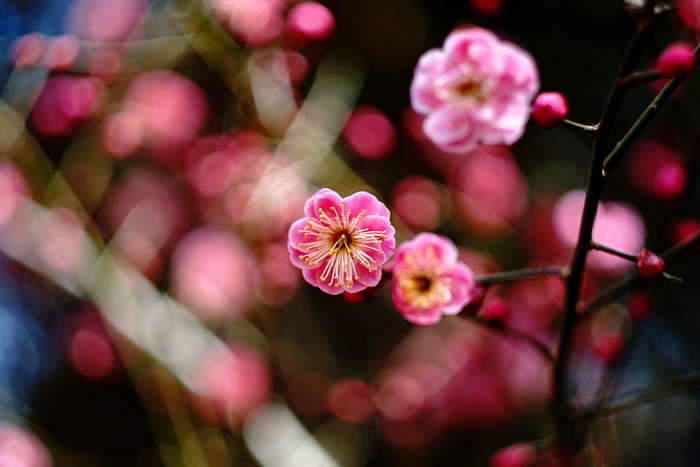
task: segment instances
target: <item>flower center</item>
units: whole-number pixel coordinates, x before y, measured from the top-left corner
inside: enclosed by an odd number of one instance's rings
[[[428,309],[447,303],[452,298],[451,289],[452,279],[444,276],[445,270],[443,264],[436,254],[433,246],[429,245],[423,250],[414,250],[406,253],[404,260],[404,266],[394,272],[404,299],[413,307]]]
[[[344,205],[340,203],[340,214],[334,206],[331,207],[332,215],[327,214],[323,209],[319,208],[317,220],[310,220],[305,228],[298,231],[302,235],[311,237],[311,241],[304,243],[299,243],[299,249],[307,253],[298,256],[309,265],[323,267],[320,280],[336,287],[342,286],[352,290],[354,281],[360,279],[358,268],[365,268],[370,272],[375,272],[378,262],[372,257],[377,255],[384,256],[381,246],[383,239],[387,238],[386,231],[371,230],[357,226],[367,211],[361,212],[353,217],[349,211],[345,212]]]

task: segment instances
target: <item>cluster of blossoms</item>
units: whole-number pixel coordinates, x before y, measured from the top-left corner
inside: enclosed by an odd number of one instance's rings
[[[306,202],[304,209],[306,216],[293,223],[289,231],[288,246],[292,263],[302,269],[304,278],[311,284],[330,294],[356,293],[377,285],[381,279],[383,267],[395,250],[395,230],[389,220],[389,209],[371,193],[361,191],[345,198],[327,188],[322,188]],[[457,314],[470,301],[475,282],[471,269],[459,260],[456,246],[445,237],[430,233],[423,233],[397,247],[395,259],[386,269],[392,272],[392,300],[397,309],[407,320],[419,325],[436,324],[442,315]]]

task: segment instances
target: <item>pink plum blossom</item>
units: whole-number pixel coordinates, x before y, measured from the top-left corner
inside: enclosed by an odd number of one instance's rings
[[[492,33],[480,28],[473,27],[454,30],[446,39],[442,49],[432,49],[421,57],[416,68],[410,91],[413,108],[419,113],[428,115],[423,125],[426,135],[439,147],[453,152],[466,153],[479,144],[495,145],[502,144],[511,145],[520,138],[530,115],[530,103],[539,87],[539,77],[535,62],[529,54],[514,44],[501,41]]]
[[[358,292],[378,284],[382,273],[382,266],[393,253],[395,248],[394,229],[389,220],[390,213],[387,207],[374,196],[364,191],[357,192],[345,198],[341,198],[339,194],[327,188],[323,188],[313,195],[304,205],[305,216],[292,224],[288,236],[288,248],[292,263],[302,269],[304,280],[330,294],[335,295],[345,292]]]
[[[443,314],[448,315],[459,313],[464,306],[470,302],[472,289],[475,283],[472,270],[466,265],[458,260],[458,251],[455,245],[445,237],[431,233],[421,233],[412,240],[402,243],[397,250],[396,260],[393,269],[391,296],[395,307],[408,321],[418,325],[431,325],[437,323]]]

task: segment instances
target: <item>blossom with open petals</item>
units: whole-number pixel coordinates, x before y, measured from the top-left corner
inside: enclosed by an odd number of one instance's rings
[[[450,240],[440,235],[429,233],[421,233],[412,240],[403,243],[398,247],[393,271],[391,295],[395,308],[409,321],[418,325],[429,325],[437,323],[443,315],[458,314],[471,299],[475,282],[471,268],[458,260],[458,250]]]
[[[418,63],[410,90],[413,108],[419,113],[427,115],[423,128],[427,136],[437,145],[445,150],[464,153],[469,151],[479,144],[495,145],[502,144],[511,145],[520,138],[530,115],[530,103],[539,87],[539,77],[535,62],[529,54],[514,44],[499,40],[492,32],[476,27],[456,29],[446,39],[442,49],[433,49],[423,54]]]
[[[337,193],[325,187],[316,193],[306,202],[304,207],[305,217],[293,223],[288,234],[288,247],[292,263],[302,269],[305,280],[311,284],[330,294],[335,295],[344,292],[358,292],[378,284],[382,273],[382,266],[393,253],[395,248],[394,229],[390,222],[388,208],[370,193],[360,191],[342,199]]]

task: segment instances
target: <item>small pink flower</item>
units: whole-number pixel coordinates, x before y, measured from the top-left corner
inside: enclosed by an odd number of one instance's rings
[[[443,149],[455,152],[465,153],[482,143],[487,145],[512,144],[520,138],[530,114],[530,103],[539,86],[539,77],[535,62],[529,54],[517,46],[500,40],[492,33],[479,27],[457,29],[446,38],[443,48],[430,50],[421,57],[416,69],[410,91],[413,108],[419,113],[428,115],[423,127],[426,134],[434,143]]]
[[[455,245],[445,237],[431,233],[421,233],[412,240],[405,242],[398,248],[393,272],[391,296],[395,307],[408,321],[418,325],[431,325],[437,323],[443,314],[448,315],[459,313],[471,300],[472,290],[475,284],[472,270],[466,265],[458,260],[458,251]]]
[[[381,277],[382,266],[393,253],[395,248],[394,229],[389,220],[389,209],[375,197],[367,192],[359,192],[342,199],[337,193],[327,188],[323,188],[313,195],[305,204],[304,210],[306,217],[298,220],[292,224],[288,237],[288,247],[292,263],[302,269],[305,280],[311,284],[332,295],[337,295],[345,291],[358,292],[377,285]]]

